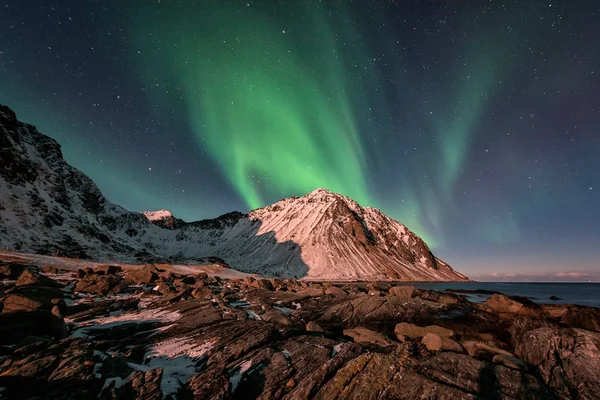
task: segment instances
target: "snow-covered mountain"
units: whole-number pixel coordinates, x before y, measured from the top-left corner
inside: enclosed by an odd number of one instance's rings
[[[162,210],[150,211],[141,212],[149,221],[158,226],[169,229],[173,229],[184,225],[186,223],[184,221],[176,218],[173,215],[170,211],[163,209]]]
[[[90,178],[64,161],[58,142],[37,131],[35,127],[18,121],[13,111],[0,104],[0,248],[55,255],[58,250],[60,255],[105,261],[142,262],[162,260],[182,263],[218,257],[237,270],[271,276],[339,280],[464,280],[468,279],[434,256],[422,240],[403,225],[375,209],[361,206],[351,199],[320,188],[304,196],[284,199],[274,204],[245,214],[234,212],[213,219],[187,223],[176,218],[167,210],[140,213],[130,212],[106,199]]]

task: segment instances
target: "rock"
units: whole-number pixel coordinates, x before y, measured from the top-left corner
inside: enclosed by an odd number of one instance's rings
[[[66,327],[63,320],[56,317],[50,311],[38,310],[37,311],[0,314],[0,345],[19,343],[28,336],[48,337],[52,337],[59,339],[66,336]]]
[[[381,296],[381,291],[377,290],[369,290],[368,295],[371,296],[377,296],[377,297]]]
[[[574,305],[569,307],[568,311],[564,315],[561,320],[564,323],[572,327],[577,328],[600,332],[600,311],[598,308]]]
[[[509,356],[513,356],[511,353],[496,347],[486,344],[482,342],[471,340],[466,340],[461,342],[461,344],[470,356],[479,359],[486,361],[492,361],[495,356],[500,354]]]
[[[52,266],[42,266],[40,269],[41,272],[47,274],[57,274],[61,271],[56,267]]]
[[[122,268],[118,266],[110,265],[101,265],[96,268],[96,273],[106,275],[113,275],[118,273],[122,271]]]
[[[545,320],[536,319],[531,317],[518,317],[513,320],[511,325],[508,330],[511,337],[511,342],[514,347],[517,343],[521,342],[522,338],[527,332],[543,327],[553,327],[555,325]]]
[[[549,297],[549,299],[554,301],[561,300],[562,300],[562,299],[556,296],[553,295]]]
[[[140,285],[146,284],[150,284],[154,282],[158,279],[160,271],[153,265],[147,265],[141,268],[128,270],[126,273],[126,280],[133,284]]]
[[[37,297],[18,294],[9,294],[5,300],[3,305],[2,312],[4,313],[20,311],[32,311],[40,309],[49,309],[51,305],[50,299],[39,298]]]
[[[428,350],[435,351],[452,351],[462,353],[463,349],[461,345],[455,341],[446,337],[442,337],[434,333],[427,333],[423,338],[421,342]]]
[[[437,301],[442,304],[456,304],[465,303],[464,299],[460,296],[454,293],[450,293],[442,292],[439,297]]]
[[[198,287],[192,290],[191,294],[194,299],[210,299],[213,297],[213,293],[211,289],[209,287],[203,286],[205,287]]]
[[[269,280],[265,279],[260,279],[253,282],[252,282],[250,286],[263,289],[270,290],[270,291],[274,290],[273,284]]]
[[[542,378],[556,393],[561,395],[565,398],[580,399],[595,399],[600,398],[600,334],[580,329],[543,327],[525,333],[521,342],[515,347],[515,354],[527,363],[537,367],[538,372]]]
[[[415,288],[412,286],[395,286],[389,289],[389,294],[400,298],[406,300],[410,300],[414,291]]]
[[[380,282],[372,282],[367,285],[367,290],[370,291],[370,290],[382,292],[382,291],[386,291],[388,290],[390,286],[388,282],[382,281],[378,281]]]
[[[298,289],[297,293],[302,296],[311,297],[319,297],[324,296],[325,292],[322,288],[316,287],[310,287],[299,290]]]
[[[434,357],[423,362],[417,367],[417,371],[424,376],[436,382],[441,382],[462,390],[462,394],[449,395],[443,388],[433,388],[429,391],[425,391],[429,396],[412,396],[405,394],[402,398],[414,399],[425,398],[452,399],[456,398],[465,399],[471,399],[475,397],[465,395],[464,392],[470,393],[480,399],[548,399],[553,398],[548,392],[548,388],[538,378],[520,371],[474,359],[466,355],[452,352],[440,352]],[[406,383],[401,388],[405,393],[416,390]],[[431,385],[426,383],[422,385],[416,385],[427,387]]]
[[[31,311],[40,309],[47,310],[51,310],[54,305],[52,301],[57,298],[62,298],[64,294],[58,287],[49,287],[30,285],[27,286],[15,287],[6,298],[4,302],[4,306],[2,312]]]
[[[311,321],[307,323],[306,327],[306,331],[310,332],[323,333],[324,331],[324,329],[318,324],[315,322]]]
[[[265,321],[275,323],[280,325],[289,326],[293,325],[292,321],[287,317],[285,313],[277,309],[270,308],[259,316]]]
[[[152,289],[163,295],[166,295],[170,293],[173,289],[165,282],[161,282],[154,288]]]
[[[19,264],[7,263],[9,264],[4,264],[0,265],[0,280],[15,280],[21,275],[25,268],[23,265]]]
[[[512,355],[508,354],[497,354],[492,358],[492,363],[502,365],[506,367],[515,369],[520,370],[526,370],[528,365],[521,360]]]
[[[397,344],[392,341],[382,334],[365,328],[356,328],[343,330],[344,335],[352,338],[354,342],[359,343],[368,343],[383,347],[393,346]]]
[[[452,330],[435,325],[433,325],[422,327],[409,323],[402,322],[396,325],[394,332],[400,341],[404,341],[406,337],[413,339],[421,339],[429,333],[433,333],[441,337],[449,338],[454,336],[454,332]]]
[[[194,285],[196,282],[196,278],[195,278],[192,276],[185,276],[180,280],[181,284],[188,285]]]
[[[510,297],[500,294],[495,294],[486,300],[486,304],[491,310],[501,314],[512,314],[522,316],[527,316],[539,318],[543,315],[543,311],[541,307],[528,299],[514,296]]]
[[[75,285],[74,290],[78,292],[94,294],[103,296],[106,295],[121,282],[121,278],[117,276],[113,275],[109,275],[87,274]]]
[[[163,368],[156,368],[145,371],[147,372],[136,371],[132,374],[127,386],[133,394],[133,398],[149,400],[158,400],[162,399],[161,384],[163,373]]]
[[[341,289],[335,286],[330,286],[325,290],[325,294],[334,296],[335,297],[343,298],[347,297],[347,293]]]
[[[35,273],[28,269],[25,269],[21,274],[15,284],[16,287],[35,286],[55,287],[62,288],[62,285],[58,282],[46,276]]]

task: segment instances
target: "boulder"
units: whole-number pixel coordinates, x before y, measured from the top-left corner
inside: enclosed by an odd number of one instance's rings
[[[24,270],[25,268],[23,265],[19,264],[7,263],[9,264],[4,264],[0,265],[0,280],[14,280],[18,278]]]
[[[462,353],[463,349],[461,345],[455,341],[446,337],[442,337],[434,333],[427,333],[423,338],[421,342],[428,350],[433,351],[452,351]]]
[[[365,328],[357,327],[359,328],[347,329],[343,331],[344,335],[352,338],[354,342],[359,343],[368,343],[383,347],[393,346],[397,344],[391,340],[384,335],[378,332],[373,331]]]
[[[213,293],[211,289],[208,287],[205,286],[201,287],[197,287],[192,290],[191,294],[194,299],[210,299],[213,297]]]
[[[514,296],[511,297],[500,294],[495,294],[486,300],[486,305],[493,311],[500,314],[511,314],[521,316],[527,316],[539,318],[543,315],[543,309],[535,303],[525,298]]]
[[[309,332],[323,333],[324,331],[324,330],[320,325],[313,321],[311,321],[307,323],[306,327],[306,331]]]
[[[63,319],[56,316],[50,311],[44,310],[36,310],[36,311],[0,314],[0,345],[7,345],[19,343],[25,338],[29,336],[44,337],[52,337],[56,339],[66,338],[67,330]]]
[[[580,329],[543,327],[525,333],[520,343],[515,347],[515,354],[524,361],[536,367],[538,372],[544,381],[558,394],[563,398],[582,399],[595,399],[600,398],[600,333]]]
[[[472,357],[486,361],[492,361],[495,356],[501,354],[508,356],[512,356],[511,353],[496,347],[487,344],[479,341],[471,340],[466,340],[461,342],[462,345],[469,355]]]
[[[62,272],[59,268],[52,266],[42,266],[40,269],[41,272],[47,274],[57,274],[61,272]]]
[[[395,286],[389,289],[389,295],[392,295],[400,298],[406,300],[410,300],[414,291],[415,288],[412,286]]]
[[[598,308],[574,305],[573,306],[569,306],[569,308],[562,318],[562,322],[572,327],[584,329],[592,331],[600,332],[600,311]]]
[[[75,285],[74,290],[77,292],[88,293],[102,296],[106,295],[121,282],[121,278],[115,275],[109,275],[87,274]]]
[[[253,282],[252,282],[250,286],[257,288],[265,289],[270,291],[274,290],[274,288],[272,282],[267,279],[260,279]]]
[[[288,326],[293,325],[292,321],[287,317],[285,313],[277,309],[270,308],[260,315],[262,320],[281,325]]]
[[[347,293],[341,289],[335,286],[330,286],[325,290],[325,294],[335,296],[333,297],[343,298],[347,297]]]
[[[107,275],[111,275],[116,274],[122,271],[122,269],[120,266],[108,265],[101,265],[96,268],[96,273],[101,274]]]
[[[157,284],[153,289],[154,290],[162,295],[166,295],[173,291],[173,290],[170,285],[165,282],[161,282]]]
[[[16,287],[35,286],[56,287],[61,288],[62,286],[60,283],[48,277],[32,271],[26,268],[21,274],[15,284]]]
[[[153,283],[158,279],[160,271],[153,265],[147,265],[140,268],[128,270],[126,273],[126,280],[132,284],[141,285],[145,285]]]
[[[394,332],[400,341],[405,341],[407,337],[413,339],[421,339],[429,333],[433,333],[441,337],[449,338],[454,336],[454,332],[452,330],[435,325],[426,326],[422,327],[409,323],[402,322],[396,325]]]
[[[51,310],[54,305],[53,300],[58,298],[62,298],[64,294],[58,287],[49,287],[32,285],[30,286],[23,286],[13,288],[4,301],[4,306],[1,312],[31,311],[36,310]]]

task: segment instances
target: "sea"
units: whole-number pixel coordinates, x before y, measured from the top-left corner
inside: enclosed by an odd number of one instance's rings
[[[477,302],[485,302],[486,299],[491,296],[491,292],[499,292],[506,295],[514,295],[526,297],[537,303],[554,303],[558,304],[563,303],[584,305],[596,307],[600,307],[600,283],[529,283],[495,282],[471,282],[467,283],[411,283],[412,286],[423,289],[438,290],[436,291],[450,290],[466,296],[470,301]],[[484,291],[489,293],[473,293],[473,291]],[[551,296],[557,297],[559,300],[550,300]]]

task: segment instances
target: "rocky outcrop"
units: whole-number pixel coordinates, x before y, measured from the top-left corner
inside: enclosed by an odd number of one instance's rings
[[[411,296],[398,296],[390,285],[378,283],[337,285],[290,280],[222,279],[202,274],[184,276],[149,265],[121,270],[102,268],[45,276],[29,266],[21,281],[25,287],[45,285],[61,292],[63,299],[51,300],[47,307],[32,311],[13,311],[0,314],[0,385],[4,397],[60,399],[82,396],[104,399],[160,398],[261,399],[446,399],[596,399],[600,394],[600,333],[567,326],[564,316],[576,307],[566,305],[536,317],[490,307],[461,299],[455,304],[429,291],[417,291]],[[104,290],[89,290],[89,283],[104,282],[105,278],[118,283],[106,295]],[[134,276],[143,285],[130,285]],[[8,287],[9,295],[22,287]],[[367,295],[376,290],[381,296]],[[585,316],[595,309],[585,309]]]

